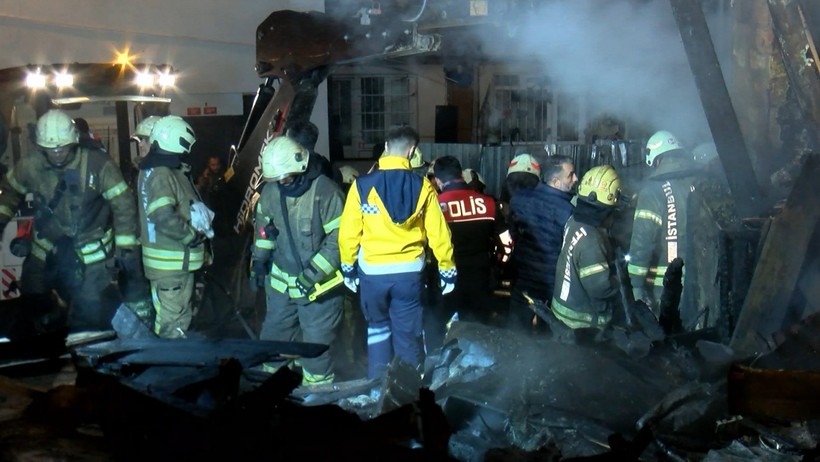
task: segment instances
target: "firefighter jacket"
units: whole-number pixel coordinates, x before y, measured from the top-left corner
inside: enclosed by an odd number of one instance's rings
[[[465,268],[488,268],[491,264],[497,232],[496,215],[497,211],[495,201],[492,197],[478,192],[470,188],[464,181],[460,180],[452,182],[444,186],[442,191],[438,196],[438,201],[446,221],[449,225],[452,237],[454,259],[457,267],[462,269],[462,275]]]
[[[33,194],[35,211],[32,256],[44,261],[59,240],[70,239],[80,260],[87,265],[108,259],[113,253],[113,247],[134,247],[138,245],[137,215],[133,193],[127,186],[118,168],[106,154],[100,151],[78,147],[75,157],[63,168],[53,167],[41,153],[33,153],[23,158],[10,170],[0,184],[0,230],[8,223],[27,194]]]
[[[687,209],[698,171],[696,165],[687,158],[673,156],[664,159],[653,174],[648,177],[646,183],[640,191],[637,198],[629,253],[630,257],[628,268],[632,287],[634,291],[646,290],[658,299],[663,286],[663,280],[668,264],[678,256],[684,258],[687,245]]]
[[[410,170],[409,159],[393,156],[384,156],[378,161],[379,169],[354,181],[346,199],[339,232],[339,244],[342,266],[354,267],[357,263],[360,270],[369,275],[396,274],[422,271],[425,264],[425,246],[429,245],[438,263],[438,270],[442,278],[455,279],[456,271],[450,232],[438,202],[436,192],[428,179],[415,174]]]
[[[269,262],[271,266],[269,277],[271,287],[278,292],[288,294],[292,300],[305,297],[297,287],[296,280],[300,273],[311,274],[312,283],[320,283],[334,276],[339,268],[338,232],[344,201],[341,190],[333,180],[322,174],[318,164],[309,165],[308,171],[296,178],[305,182],[306,189],[294,193],[276,182],[269,182],[264,185],[256,207],[255,218],[255,242],[252,258],[258,261]]]
[[[514,245],[510,263],[514,266],[515,276],[515,284],[537,297],[547,300],[552,296],[555,280],[555,267],[561,250],[565,226],[573,211],[572,194],[539,182],[534,188],[521,188],[510,200],[511,223],[510,230]]]
[[[137,188],[141,230],[142,254],[146,277],[150,279],[157,279],[169,275],[169,272],[192,272],[202,267],[205,261],[205,252],[204,239],[198,238],[196,230],[191,225],[191,203],[199,198],[189,174],[191,168],[186,164],[181,163],[177,155],[149,153],[141,162]]]
[[[619,292],[619,288],[615,269],[611,264],[615,258],[606,231],[600,227],[580,222],[574,214],[567,222],[562,247],[556,269],[556,282],[552,299],[551,308],[556,317],[571,328],[595,327],[602,328],[610,322]]]

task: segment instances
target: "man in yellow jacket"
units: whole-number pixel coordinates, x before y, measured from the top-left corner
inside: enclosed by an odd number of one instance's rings
[[[354,292],[360,290],[361,307],[368,325],[368,378],[378,378],[395,355],[409,365],[418,368],[423,360],[422,308],[423,272],[425,261],[425,244],[429,245],[437,261],[442,291],[445,295],[454,289],[456,274],[450,231],[439,206],[435,191],[429,180],[412,172],[409,159],[419,141],[417,132],[412,128],[404,126],[391,129],[386,136],[385,151],[378,163],[378,170],[354,180],[346,200],[339,231],[340,258],[346,286]]]

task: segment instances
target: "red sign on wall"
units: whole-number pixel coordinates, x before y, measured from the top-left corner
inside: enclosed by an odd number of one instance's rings
[[[212,115],[217,114],[217,107],[215,106],[208,106],[204,107],[204,114],[208,115]]]
[[[187,115],[190,116],[200,115],[201,113],[201,109],[198,107],[188,107],[187,110]]]

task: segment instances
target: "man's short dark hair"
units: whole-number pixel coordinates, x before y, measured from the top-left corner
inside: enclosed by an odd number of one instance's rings
[[[436,158],[433,168],[434,177],[443,182],[451,181],[462,177],[462,169],[459,160],[453,156],[447,156]]]
[[[417,146],[419,141],[419,136],[417,131],[411,127],[406,125],[391,127],[386,134],[385,141],[391,154],[396,151],[400,151],[411,146]]]
[[[309,121],[298,121],[288,125],[285,134],[293,139],[309,151],[313,151],[317,142],[319,134],[319,130],[316,125]]]
[[[542,165],[542,173],[544,181],[548,183],[562,172],[563,168],[563,164],[574,164],[573,158],[565,155],[555,155],[547,157],[546,165]]]

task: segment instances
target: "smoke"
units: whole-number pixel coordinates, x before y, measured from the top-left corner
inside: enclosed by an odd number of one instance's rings
[[[708,127],[675,20],[667,1],[636,2],[588,0],[539,2],[518,21],[507,21],[503,29],[517,46],[515,52],[536,57],[557,92],[586,95],[588,120],[594,119],[596,115],[607,113],[632,122],[648,131],[667,129],[693,145],[709,135]],[[498,41],[495,36],[484,42],[489,50]]]

